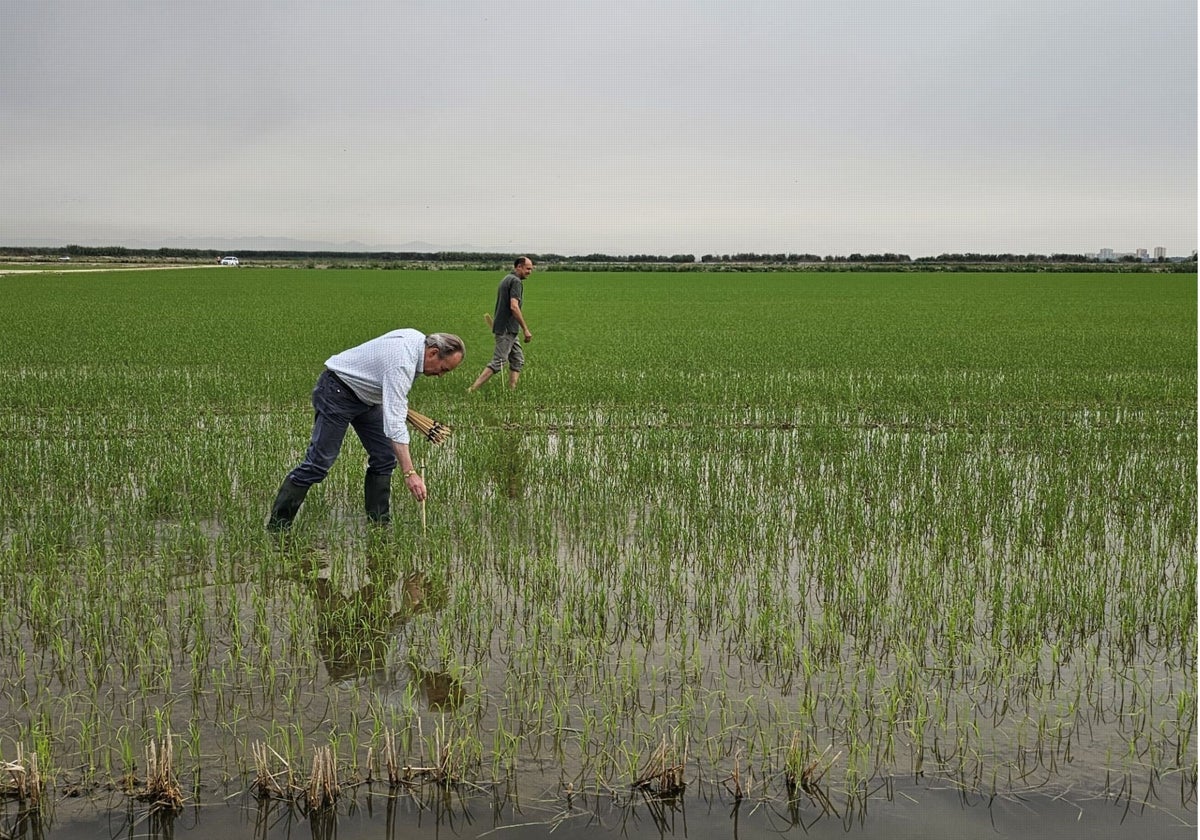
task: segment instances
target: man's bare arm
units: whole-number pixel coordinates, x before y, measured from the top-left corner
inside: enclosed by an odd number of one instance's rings
[[[524,340],[527,343],[532,340],[532,334],[527,326],[522,313],[519,301],[515,297],[510,299],[510,311],[523,330]]]

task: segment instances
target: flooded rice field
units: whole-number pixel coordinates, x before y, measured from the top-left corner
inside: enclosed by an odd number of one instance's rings
[[[362,513],[362,457],[354,440],[283,539],[262,528],[271,496],[308,436],[310,371],[247,378],[227,364],[31,366],[17,358],[0,370],[5,389],[0,594],[0,837],[165,836],[227,832],[234,836],[614,836],[931,836],[983,832],[1036,838],[1084,829],[1096,837],[1193,836],[1196,823],[1196,435],[1194,326],[1189,360],[1134,376],[1116,366],[1055,371],[825,369],[769,364],[756,375],[698,376],[685,387],[652,364],[612,374],[622,400],[595,400],[589,381],[598,371],[563,348],[555,381],[464,397],[451,379],[426,384],[426,409],[455,427],[445,445],[412,444],[432,495],[424,508],[394,490],[392,524],[369,527]]]

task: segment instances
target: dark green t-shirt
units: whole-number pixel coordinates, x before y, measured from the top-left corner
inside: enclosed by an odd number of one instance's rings
[[[520,306],[523,302],[523,281],[514,273],[510,273],[501,282],[498,289],[496,306],[493,319],[493,331],[494,335],[515,334],[519,331],[520,326],[512,314],[510,306],[510,300],[515,298]]]

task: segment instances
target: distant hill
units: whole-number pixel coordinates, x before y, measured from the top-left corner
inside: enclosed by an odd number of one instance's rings
[[[409,241],[393,246],[378,246],[356,241],[334,242],[283,237],[172,237],[159,240],[141,240],[117,241],[87,238],[53,239],[46,237],[35,237],[16,243],[0,243],[10,247],[60,248],[69,245],[88,247],[107,247],[118,246],[136,250],[156,250],[162,248],[236,253],[242,251],[352,253],[404,252],[411,253],[463,252],[508,253],[512,248],[460,244],[444,246],[424,241]]]
[[[393,246],[378,246],[355,241],[337,242],[306,240],[283,237],[235,237],[231,238],[205,237],[191,238],[178,237],[164,240],[152,246],[134,246],[139,247],[162,247],[203,250],[238,251],[315,252],[360,253],[375,253],[394,252],[417,253],[461,252],[508,253],[511,248],[479,246],[464,244],[444,246],[424,241],[409,241]]]
[[[156,248],[162,247],[184,249],[230,251],[306,251],[363,253],[380,250],[359,241],[335,242],[302,240],[285,237],[176,237],[162,240],[151,245],[134,246]]]

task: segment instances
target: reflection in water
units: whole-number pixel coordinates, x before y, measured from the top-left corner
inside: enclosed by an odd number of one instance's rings
[[[461,682],[453,677],[449,673],[426,670],[415,666],[411,666],[420,682],[430,708],[451,710],[459,706],[463,700],[464,694]]]
[[[0,795],[0,837],[26,840],[42,840],[46,835],[44,831],[45,827],[41,814],[36,807],[25,807],[23,802],[17,811],[15,821],[9,822],[7,818],[8,814],[3,808],[4,798]]]
[[[337,839],[338,816],[336,810],[329,808],[309,813],[308,819],[312,840],[333,840]]]
[[[172,840],[174,836],[177,814],[169,808],[151,808],[148,821],[149,837],[155,840]]]
[[[366,583],[347,593],[330,578],[319,577],[310,582],[316,610],[316,643],[330,679],[335,684],[366,679],[384,688],[394,688],[400,676],[388,670],[389,655],[405,624],[415,615],[439,610],[445,603],[445,589],[432,583],[424,572],[414,571],[399,579],[399,572],[381,559],[381,552],[375,551],[368,559]],[[409,680],[420,686],[430,708],[447,709],[456,707],[464,697],[461,683],[447,673],[410,663],[407,668]]]
[[[845,792],[838,796],[839,815],[804,795],[785,803],[747,799],[735,801],[719,786],[700,781],[691,795],[662,800],[635,792],[625,797],[610,789],[532,801],[470,786],[427,785],[400,793],[360,787],[335,809],[306,813],[295,804],[267,798],[250,808],[235,798],[183,812],[195,816],[150,824],[144,811],[130,808],[123,823],[109,814],[98,817],[92,805],[84,817],[65,818],[66,800],[58,802],[52,830],[32,814],[15,823],[9,821],[0,798],[0,836],[28,840],[94,840],[98,837],[200,838],[230,837],[374,840],[381,837],[426,840],[488,836],[545,840],[567,837],[600,840],[660,840],[664,838],[764,840],[867,840],[902,837],[1019,837],[1030,840],[1085,836],[1089,840],[1127,840],[1132,837],[1177,838],[1195,837],[1195,805],[1142,804],[1135,798],[1105,797],[1076,802],[1030,790],[1014,796],[969,793],[957,787],[908,778],[893,780],[884,790]],[[483,826],[480,814],[491,815]]]
[[[495,486],[509,499],[518,499],[524,495],[524,475],[530,454],[526,449],[523,432],[506,430],[495,436],[494,450],[490,454],[487,467]]]

